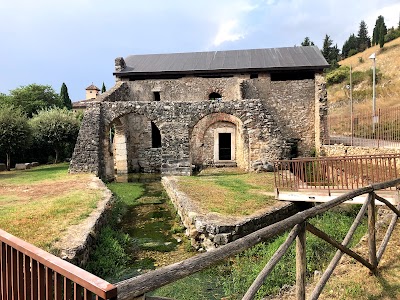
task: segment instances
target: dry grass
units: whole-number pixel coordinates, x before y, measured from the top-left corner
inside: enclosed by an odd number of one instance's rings
[[[87,217],[96,206],[101,196],[101,192],[88,187],[91,180],[91,175],[68,175],[68,165],[44,166],[25,171],[0,172],[0,228],[45,250],[50,250],[52,243],[59,239],[63,233],[70,225],[75,224]]]
[[[400,37],[386,44],[381,50],[378,45],[367,49],[363,52],[355,55],[339,62],[340,65],[352,66],[353,71],[364,71],[369,70],[372,66],[372,62],[369,57],[372,53],[376,52],[376,66],[382,75],[382,79],[377,84],[376,96],[377,102],[377,108],[383,108],[400,106],[400,48]],[[333,103],[343,101],[345,108],[343,109],[348,109],[349,98],[348,91],[346,95],[345,83],[341,83],[332,86],[328,88],[328,102]],[[365,96],[360,103],[355,103],[354,107],[356,111],[368,109],[370,110],[372,105],[370,100],[372,100],[372,88],[370,84],[366,82],[362,82],[358,85],[354,86],[354,91],[365,91]]]
[[[184,192],[205,211],[217,212],[226,215],[240,216],[245,215],[250,215],[267,206],[273,207],[278,202],[274,200],[273,191],[273,186],[274,180],[273,173],[245,173],[233,167],[228,169],[207,169],[198,176],[184,177],[179,178],[179,188]]]

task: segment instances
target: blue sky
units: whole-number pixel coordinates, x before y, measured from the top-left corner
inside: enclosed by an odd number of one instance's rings
[[[205,0],[198,1],[180,0],[48,0],[0,0],[0,93],[8,93],[11,89],[33,83],[51,85],[58,93],[64,81],[67,85],[70,97],[74,102],[85,98],[85,88],[92,83],[101,88],[103,81],[108,89],[114,85],[114,59],[119,56],[125,57],[131,54],[138,54],[243,49],[279,47],[299,45],[307,35],[320,49],[325,34],[329,35],[340,48],[351,33],[357,33],[360,21],[365,19],[371,36],[377,15],[383,15],[387,26],[397,26],[399,21],[400,5],[399,0]]]

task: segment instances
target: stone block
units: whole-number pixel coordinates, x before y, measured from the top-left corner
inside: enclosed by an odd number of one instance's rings
[[[39,162],[32,162],[31,165],[31,167],[36,167],[40,165]]]
[[[20,164],[16,164],[15,167],[16,170],[24,170],[29,169],[31,168],[31,164],[29,163],[18,163]]]
[[[5,171],[6,169],[6,164],[2,163],[0,163],[0,171]]]

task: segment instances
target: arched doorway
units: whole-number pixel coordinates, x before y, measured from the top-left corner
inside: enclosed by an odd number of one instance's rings
[[[240,119],[232,115],[224,113],[215,113],[206,116],[197,122],[191,131],[190,142],[190,147],[191,163],[198,168],[205,166],[226,165],[235,165],[248,171],[248,142],[247,133]]]

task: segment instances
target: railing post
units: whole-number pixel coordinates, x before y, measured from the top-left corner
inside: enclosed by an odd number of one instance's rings
[[[306,225],[304,221],[303,223],[299,224],[300,228],[299,232],[296,239],[296,299],[301,300],[305,300],[306,266]]]
[[[378,264],[377,260],[376,249],[376,233],[375,229],[376,219],[375,193],[373,192],[369,193],[369,195],[371,199],[368,208],[368,228],[369,256],[369,261],[374,268],[375,269],[371,270],[374,274],[376,272],[377,264]]]

